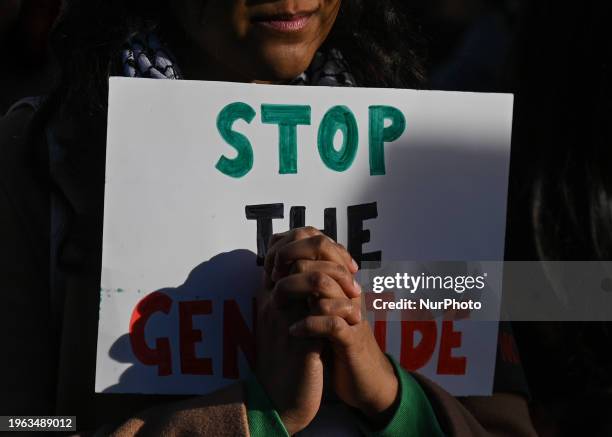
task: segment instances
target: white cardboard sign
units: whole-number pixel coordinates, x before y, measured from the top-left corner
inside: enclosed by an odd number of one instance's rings
[[[513,105],[511,95],[435,92],[404,90],[278,86],[229,83],[111,78],[110,85],[102,278],[96,384],[97,392],[198,394],[212,391],[247,375],[252,356],[253,297],[262,273],[257,265],[258,231],[263,235],[271,222],[274,233],[288,230],[291,221],[335,231],[339,242],[348,245],[351,233],[353,251],[364,253],[364,259],[380,255],[383,261],[422,260],[503,260],[509,156]],[[456,395],[485,395],[491,393],[497,341],[497,325],[459,321],[439,329],[432,357],[417,370]],[[387,323],[386,351],[399,358],[403,337],[400,323]],[[447,334],[455,338],[441,351],[439,340]],[[439,364],[441,360],[459,363],[460,372]]]

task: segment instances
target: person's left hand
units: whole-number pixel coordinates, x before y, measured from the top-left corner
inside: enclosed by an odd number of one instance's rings
[[[330,240],[323,244],[320,232],[310,228],[308,232],[296,231],[273,239],[266,261],[266,269],[270,282],[286,275],[302,275],[315,272],[326,273],[340,285],[337,289],[346,291],[337,293],[333,297],[314,295],[305,296],[303,293],[286,290],[287,299],[301,298],[306,300],[309,309],[305,317],[293,324],[290,329],[291,335],[300,338],[324,338],[330,341],[332,353],[332,362],[328,364],[334,389],[341,400],[351,406],[358,409],[377,425],[385,423],[398,395],[398,381],[391,364],[378,345],[368,322],[362,318],[361,307],[361,296],[357,297],[353,289],[346,287],[353,282],[346,279],[346,275],[335,275],[329,272],[333,265],[333,271],[348,271],[351,277],[356,269],[347,270],[346,265],[354,265],[350,256],[342,246]]]

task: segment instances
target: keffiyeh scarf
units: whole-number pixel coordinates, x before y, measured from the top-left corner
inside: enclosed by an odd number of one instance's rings
[[[122,54],[123,75],[127,77],[138,77],[158,79],[183,79],[182,74],[172,53],[164,46],[156,35],[152,33],[145,35],[138,35],[131,38],[123,49]],[[309,68],[289,83],[293,85],[340,86],[356,86],[355,80],[350,72],[347,64],[339,51],[335,49],[317,52]]]

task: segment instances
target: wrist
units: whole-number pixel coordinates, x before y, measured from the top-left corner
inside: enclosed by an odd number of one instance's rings
[[[304,423],[301,421],[294,419],[290,413],[279,413],[279,416],[282,422],[284,427],[289,435],[291,436],[296,434],[304,429],[308,426],[308,423]]]
[[[379,375],[376,386],[377,390],[373,395],[364,400],[359,409],[364,416],[374,425],[384,425],[390,420],[397,408],[400,397],[400,384],[392,365],[384,354],[382,354],[381,366],[383,370]]]
[[[365,402],[360,409],[362,413],[368,417],[376,417],[386,412],[394,407],[399,396],[399,384],[396,377],[392,377],[386,385],[390,388],[385,389],[385,393],[382,393],[372,399]]]
[[[273,378],[269,378],[269,375],[264,372],[256,372],[262,388],[277,416],[288,435],[293,435],[301,431],[307,427],[310,422],[304,414],[303,410],[293,406],[295,403],[293,398],[286,391],[285,387]]]

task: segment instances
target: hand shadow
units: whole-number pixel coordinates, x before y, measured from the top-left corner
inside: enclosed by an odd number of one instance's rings
[[[262,270],[256,263],[257,255],[250,251],[242,249],[219,254],[207,261],[200,264],[192,270],[183,284],[177,287],[160,289],[155,293],[162,293],[170,299],[172,304],[166,315],[161,311],[153,313],[146,323],[145,341],[150,350],[159,347],[159,339],[168,339],[170,347],[171,367],[171,374],[166,377],[159,377],[159,365],[144,365],[135,355],[129,334],[122,335],[114,342],[109,351],[109,357],[116,362],[132,364],[121,375],[118,383],[103,390],[104,393],[188,394],[199,394],[212,391],[232,382],[222,378],[223,334],[223,316],[226,302],[230,300],[236,302],[248,329],[252,330],[252,318],[253,299],[261,284]],[[181,357],[180,323],[184,315],[180,315],[179,302],[196,301],[206,300],[211,302],[211,314],[189,314],[191,333],[201,332],[201,340],[194,339],[195,355],[198,359],[211,359],[213,375],[183,374],[185,365]],[[238,358],[239,375],[242,379],[250,370],[246,357],[239,353]]]

